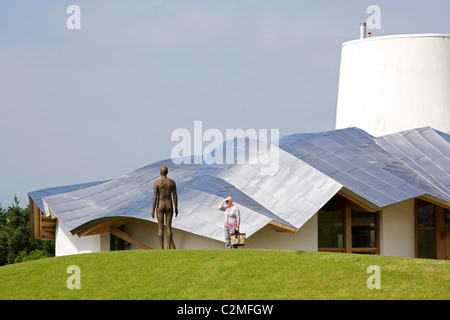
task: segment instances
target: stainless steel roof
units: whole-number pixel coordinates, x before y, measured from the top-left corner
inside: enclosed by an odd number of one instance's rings
[[[275,146],[271,146],[277,153],[268,151],[265,155],[277,157],[277,168],[270,174],[261,174],[261,165],[251,163],[251,158],[261,154],[247,154],[248,164],[209,165],[185,164],[174,165],[171,159],[158,162],[112,180],[68,192],[63,188],[64,193],[43,197],[43,205],[46,213],[55,215],[68,231],[76,232],[81,227],[92,221],[115,217],[128,217],[157,222],[151,216],[154,182],[160,178],[159,170],[162,165],[166,165],[169,170],[168,176],[177,182],[179,209],[179,216],[173,219],[172,227],[218,240],[223,241],[223,213],[217,209],[223,198],[231,195],[241,212],[241,229],[250,236],[273,220],[289,227],[299,228],[342,187],[342,185],[293,156]],[[243,144],[234,148],[246,148]],[[31,198],[39,192],[30,193]]]
[[[424,196],[435,197],[449,203],[450,198],[448,174],[450,153],[450,145],[441,134],[430,128],[415,129],[407,132],[376,138],[357,128],[350,128],[334,131],[311,134],[296,134],[280,138],[280,148],[289,152],[341,184],[346,188],[362,198],[367,200],[377,207],[380,208],[415,197]]]
[[[341,189],[347,190],[359,197],[375,209],[408,199],[421,196],[428,196],[450,205],[450,137],[428,127],[376,138],[357,128],[349,128],[319,133],[291,135],[281,138],[278,147],[273,145],[256,153],[247,152],[244,164],[237,164],[236,157],[228,164],[181,164],[176,165],[169,159],[157,162],[112,180],[85,184],[44,189],[28,193],[46,215],[54,214],[67,230],[76,233],[90,222],[113,217],[128,217],[157,222],[151,216],[154,181],[160,178],[159,170],[163,164],[169,168],[168,176],[177,182],[179,205],[179,216],[172,221],[175,228],[217,240],[223,241],[223,214],[217,208],[224,197],[232,196],[242,215],[241,229],[250,236],[272,221],[298,229]],[[269,159],[277,165],[271,170],[255,161],[255,157]],[[239,148],[247,149],[249,141],[232,145],[234,158]],[[223,144],[223,154],[229,155],[228,145]],[[204,161],[212,155],[204,155]]]
[[[385,136],[375,139],[376,143],[391,154],[398,160],[422,177],[422,178],[447,195],[450,195],[450,146],[448,138],[450,136],[427,127],[418,129],[410,130]],[[431,189],[427,191],[433,192]],[[444,137],[447,136],[447,141]]]

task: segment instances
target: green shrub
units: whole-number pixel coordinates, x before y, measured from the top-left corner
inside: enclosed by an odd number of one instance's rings
[[[28,251],[24,250],[19,252],[19,256],[15,259],[15,263],[25,262],[26,261],[37,260],[43,258],[47,258],[51,256],[46,250],[42,250],[36,249],[28,253],[26,252]]]

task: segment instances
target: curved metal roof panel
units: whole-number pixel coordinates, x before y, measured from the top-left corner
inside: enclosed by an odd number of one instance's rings
[[[440,133],[429,127],[425,127],[392,134],[375,139],[376,143],[395,157],[399,161],[415,172],[428,182],[450,197],[450,139],[445,139],[446,134]]]
[[[248,237],[273,220],[291,228],[299,228],[317,212],[342,186],[324,174],[286,152],[270,144],[264,152],[247,152],[245,164],[184,164],[174,165],[171,159],[166,160],[147,166],[115,179],[85,188],[44,198],[44,206],[47,212],[54,214],[68,231],[74,231],[93,221],[113,217],[131,217],[156,222],[151,216],[154,182],[160,178],[159,169],[163,164],[170,168],[168,176],[177,182],[179,209],[179,216],[173,219],[173,227],[193,233],[223,241],[223,214],[218,210],[218,206],[224,197],[231,195],[241,211],[242,218],[241,225]],[[247,149],[248,145],[237,143],[231,149],[236,152],[230,156],[230,149],[224,143],[224,154],[228,154],[230,161],[236,161],[237,151]],[[276,166],[271,169],[259,160],[267,156]]]
[[[442,167],[450,168],[448,161],[450,144],[431,128],[424,130],[416,129],[409,132],[376,138],[357,128],[348,128],[334,131],[303,135],[296,134],[284,137],[280,141],[280,147],[342,184],[346,188],[363,198],[368,200],[380,208],[408,199],[428,194],[449,202],[450,194],[444,187],[448,182],[448,175]],[[430,154],[426,158],[423,154]]]
[[[192,164],[194,157],[186,158],[176,164],[170,159],[159,161],[112,180],[77,185],[43,189],[28,194],[44,212],[55,215],[68,231],[76,232],[93,221],[116,217],[127,217],[157,222],[151,216],[154,182],[160,178],[159,170],[163,164],[169,168],[168,176],[176,181],[179,201],[179,216],[173,219],[173,227],[203,236],[223,241],[223,215],[217,208],[224,196],[232,196],[242,215],[242,229],[250,236],[272,221],[298,229],[341,189],[347,190],[375,208],[380,208],[411,198],[427,195],[450,205],[450,139],[448,135],[429,128],[422,128],[376,138],[357,128],[349,128],[327,132],[289,135],[280,139],[278,146],[261,144],[257,150],[249,147],[256,142],[246,139],[224,144],[209,154],[203,155],[203,164]]]

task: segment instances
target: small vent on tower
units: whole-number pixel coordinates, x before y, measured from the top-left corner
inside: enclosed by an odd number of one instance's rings
[[[365,22],[361,22],[360,25],[360,39],[366,38],[366,24]]]

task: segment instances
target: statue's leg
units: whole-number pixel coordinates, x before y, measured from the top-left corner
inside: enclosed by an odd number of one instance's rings
[[[172,222],[173,212],[171,211],[167,213],[166,212],[166,217],[167,235],[167,249],[173,249],[172,246],[173,237],[171,224]]]
[[[158,235],[159,239],[160,249],[164,250],[164,212],[163,214],[162,210],[158,209],[157,211],[158,229]]]

